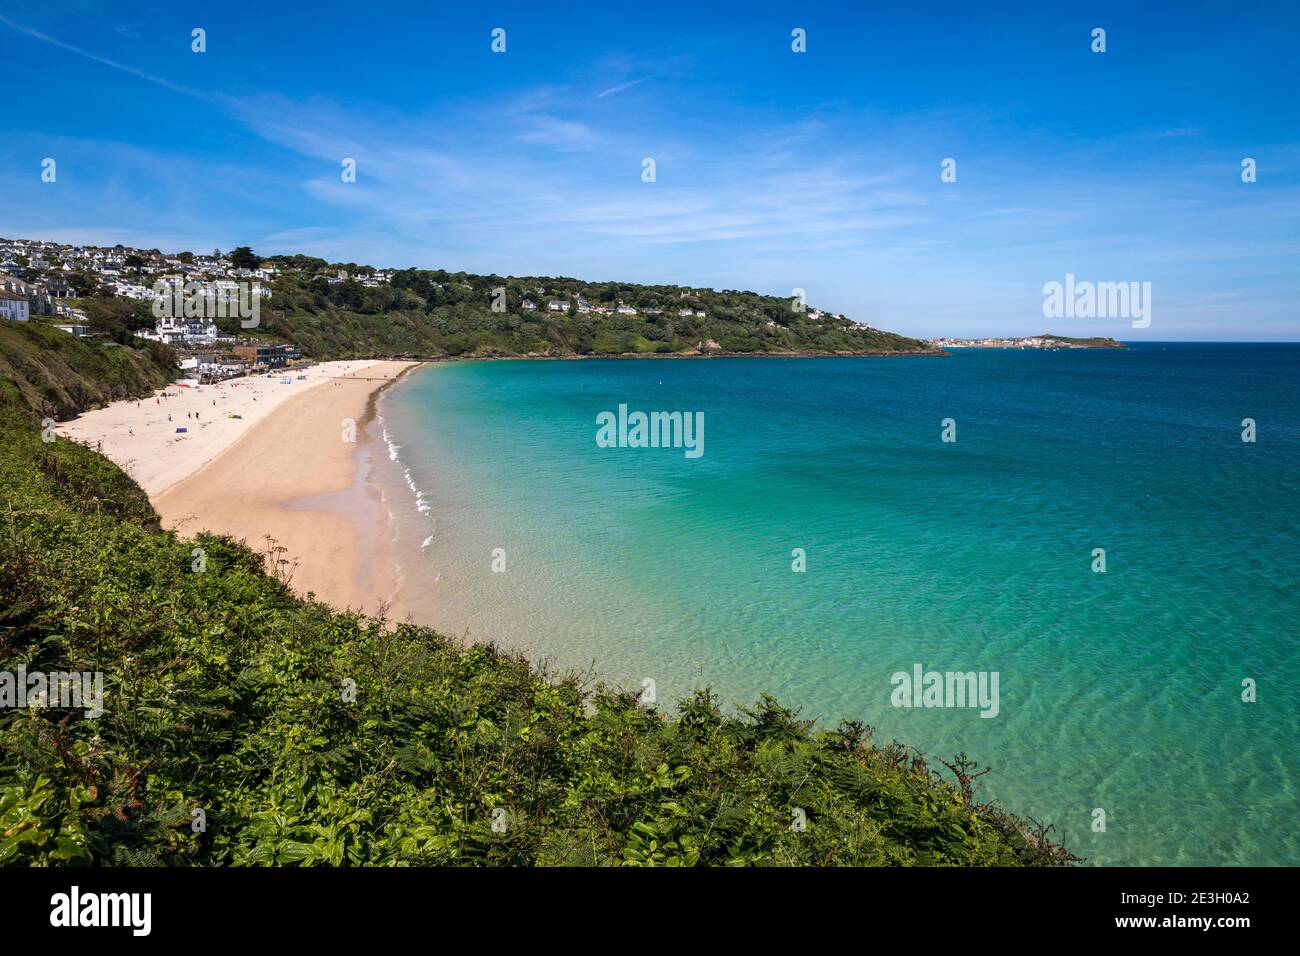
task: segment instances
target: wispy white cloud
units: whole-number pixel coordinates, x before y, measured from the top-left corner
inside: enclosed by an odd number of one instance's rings
[[[1300,191],[1281,184],[1279,173],[1300,165],[1300,152],[1284,143],[1271,146],[1260,168],[1270,177],[1251,193],[1194,129],[1155,130],[1163,156],[1135,156],[1126,137],[1067,143],[1051,131],[1010,131],[977,110],[885,115],[833,105],[797,114],[747,103],[695,108],[664,65],[615,61],[579,66],[559,82],[408,109],[349,100],[198,91],[0,17],[0,24],[43,44],[66,65],[72,55],[188,98],[196,127],[242,143],[233,151],[133,146],[65,136],[55,141],[61,172],[58,192],[22,187],[5,220],[41,222],[40,235],[194,250],[239,243],[267,252],[305,252],[334,260],[748,287],[782,293],[795,285],[815,291],[817,304],[911,331],[961,331],[957,326],[918,328],[913,312],[981,322],[1066,269],[1087,275],[1152,275],[1190,309],[1230,311],[1259,304],[1257,276],[1276,276],[1299,251]],[[948,154],[961,158],[960,182],[940,184],[937,162]],[[653,78],[666,95],[615,98]],[[37,148],[34,134],[21,151],[6,142],[18,169]],[[641,182],[641,160],[657,160],[657,183]],[[340,161],[357,159],[357,182],[342,182]],[[1030,295],[1028,322],[1042,319]]]
[[[210,94],[175,83],[165,78],[107,58],[70,44],[44,33],[17,23],[0,13],[0,23],[5,25],[18,32],[61,49],[136,77],[145,81],[183,95],[205,100],[212,100]]]
[[[583,122],[541,114],[534,114],[524,117],[526,125],[518,134],[517,139],[523,143],[546,146],[562,152],[589,151],[599,148],[602,142],[602,136],[597,130]]]
[[[599,99],[620,93],[644,83],[650,77],[643,77],[608,87],[597,94],[597,98]]]

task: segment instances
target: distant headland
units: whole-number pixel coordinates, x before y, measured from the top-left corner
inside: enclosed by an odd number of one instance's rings
[[[1044,333],[1038,336],[1022,337],[997,337],[968,339],[945,337],[928,340],[933,348],[992,348],[1015,349],[1070,349],[1127,348],[1125,344],[1110,337],[1100,337],[1076,338]]]

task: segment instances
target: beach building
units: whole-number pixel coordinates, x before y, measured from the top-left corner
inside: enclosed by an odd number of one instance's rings
[[[274,368],[280,368],[301,357],[300,349],[296,345],[279,344],[238,345],[231,350],[240,361],[250,365],[253,372]]]

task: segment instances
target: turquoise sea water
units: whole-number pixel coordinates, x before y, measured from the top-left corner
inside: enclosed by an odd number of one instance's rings
[[[1074,851],[1099,864],[1300,864],[1300,689],[1300,600],[1297,596],[1300,436],[1300,345],[1143,345],[1124,351],[955,351],[950,357],[459,363],[427,367],[384,395],[380,416],[394,454],[378,475],[398,527],[405,602],[422,622],[475,639],[492,639],[564,668],[581,667],[632,688],[651,677],[662,704],[708,682],[734,704],[768,691],[827,724],[854,717],[937,758],[963,752],[989,766],[984,795],[1050,824]],[[600,448],[595,417],[621,404],[633,410],[704,412],[704,455],[689,460],[680,449]],[[969,708],[892,707],[892,674],[926,670],[999,673],[999,715],[990,719]],[[1242,442],[1242,419],[1257,421],[1258,441]],[[1106,573],[1092,572],[1094,548],[1106,549]],[[1258,702],[1242,702],[1244,679],[1257,682]],[[940,441],[945,418],[955,419],[957,442]],[[806,572],[791,571],[794,548],[806,551]],[[493,572],[493,549],[504,549],[505,572]],[[1093,832],[1098,807],[1106,812],[1106,832]]]

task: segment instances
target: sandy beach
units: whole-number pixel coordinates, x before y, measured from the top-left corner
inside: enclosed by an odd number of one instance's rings
[[[376,612],[390,600],[396,588],[396,570],[385,513],[377,491],[365,482],[364,431],[370,398],[418,362],[330,362],[308,368],[190,388],[173,386],[141,402],[118,402],[58,426],[59,433],[98,448],[131,475],[148,494],[165,527],[189,536],[203,530],[230,535],[263,554],[273,545],[280,548],[295,591],[315,596],[337,607]]]

